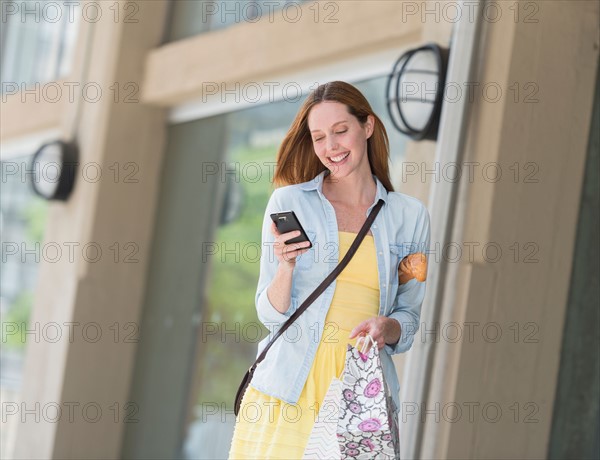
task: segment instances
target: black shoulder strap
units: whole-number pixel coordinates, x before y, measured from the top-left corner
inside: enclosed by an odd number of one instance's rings
[[[373,208],[358,234],[344,257],[330,274],[326,278],[306,299],[290,317],[279,329],[271,341],[267,344],[250,369],[251,373],[255,369],[258,364],[263,361],[268,351],[274,343],[291,325],[324,291],[343,270],[349,262],[357,250],[371,226],[371,225],[384,203],[384,199],[379,199],[378,203]]]

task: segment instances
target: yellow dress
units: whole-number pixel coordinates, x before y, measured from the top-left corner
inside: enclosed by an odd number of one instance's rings
[[[296,406],[292,405],[258,391],[250,385],[244,394],[229,453],[229,459],[301,459],[320,407],[333,377],[341,377],[345,364],[346,346],[349,342],[348,337],[352,329],[364,320],[378,315],[379,305],[379,287],[376,251],[372,235],[366,235],[351,261],[336,279],[337,283],[331,305],[328,311],[321,340],[306,382]],[[339,232],[340,260],[348,250],[357,234],[348,232]],[[355,344],[355,338],[350,343]]]

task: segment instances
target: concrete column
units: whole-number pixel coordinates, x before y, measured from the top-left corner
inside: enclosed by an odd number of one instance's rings
[[[139,103],[145,59],[148,51],[160,44],[167,10],[167,1],[147,2],[118,2],[119,16],[115,10],[116,3],[99,2],[103,16],[96,22],[83,20],[79,43],[80,69],[85,69],[79,88],[87,81],[102,89],[102,95],[93,102],[81,101],[81,91],[76,92],[77,102],[70,104],[64,115],[63,128],[66,137],[71,137],[71,126],[77,126],[76,139],[80,148],[80,166],[74,191],[67,203],[51,203],[44,245],[55,244],[63,251],[54,263],[42,258],[34,307],[29,328],[34,334],[29,334],[22,392],[23,408],[36,410],[34,414],[24,416],[18,428],[15,458],[118,458],[124,424],[141,416],[136,407],[127,405],[139,327],[139,319],[158,194],[165,133],[164,111]],[[73,248],[73,258],[69,257],[69,247]],[[62,335],[56,340],[56,328]]]

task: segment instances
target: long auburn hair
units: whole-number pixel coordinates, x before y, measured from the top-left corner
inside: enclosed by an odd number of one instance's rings
[[[375,121],[373,133],[367,140],[367,154],[372,174],[376,175],[388,192],[394,191],[389,176],[389,142],[386,130],[382,122],[374,112],[369,103],[362,93],[352,85],[343,81],[333,81],[320,85],[307,96],[278,150],[273,180],[275,187],[300,183],[308,181],[327,169],[315,154],[308,126],[308,116],[312,108],[319,103],[325,101],[333,101],[345,104],[349,113],[358,119],[362,126],[367,120],[367,116],[372,115]]]

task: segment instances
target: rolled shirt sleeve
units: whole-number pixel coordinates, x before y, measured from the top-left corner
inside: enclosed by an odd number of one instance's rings
[[[273,326],[277,327],[291,316],[294,305],[290,305],[290,307],[286,313],[279,312],[271,303],[267,294],[267,288],[270,284],[275,276],[278,265],[278,261],[274,253],[274,247],[275,237],[270,229],[272,221],[269,214],[281,211],[277,198],[277,189],[275,189],[271,195],[267,204],[263,220],[259,278],[255,298],[255,303],[259,320],[268,328]]]
[[[413,343],[415,335],[419,328],[420,315],[422,303],[425,295],[426,285],[426,281],[420,282],[414,278],[405,284],[400,285],[391,312],[388,317],[395,319],[400,323],[401,329],[401,335],[399,340],[394,345],[386,344],[384,348],[387,353],[391,355],[408,351],[411,347]],[[429,257],[430,239],[430,217],[426,207],[422,205],[415,227],[415,231],[412,242],[410,253],[424,252]]]

